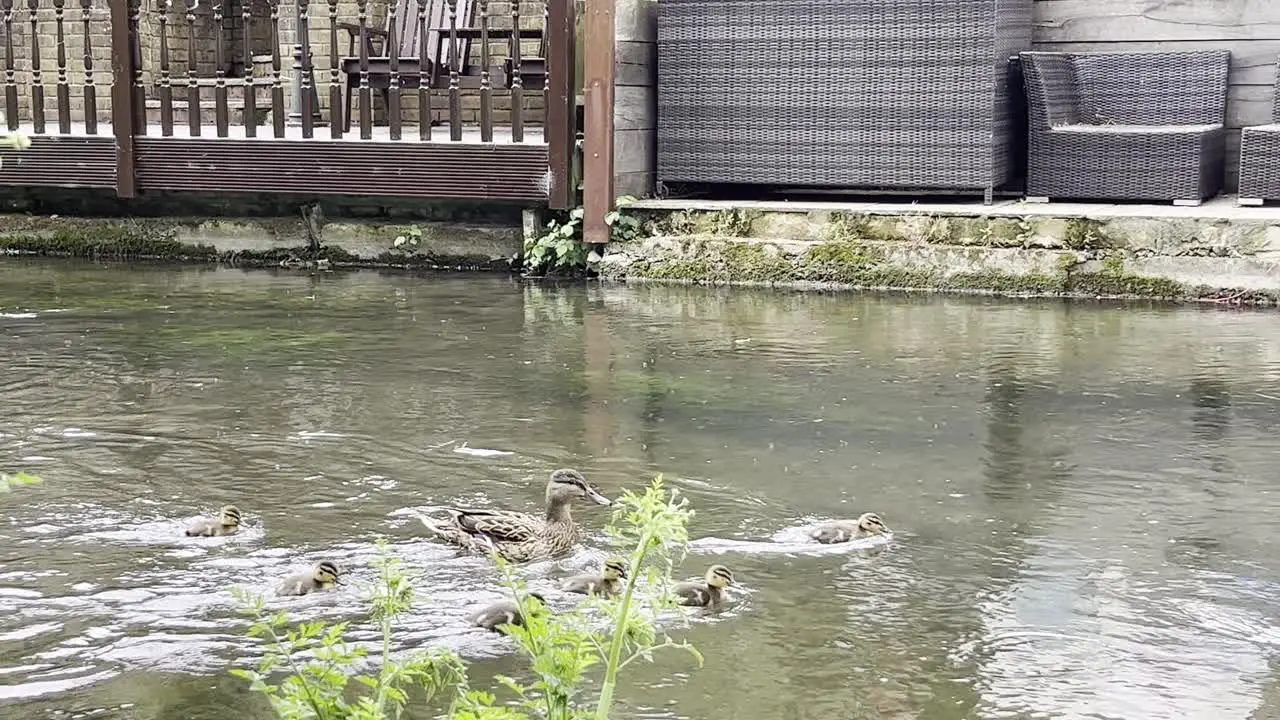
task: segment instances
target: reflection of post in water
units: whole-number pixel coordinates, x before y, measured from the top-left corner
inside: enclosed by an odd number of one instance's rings
[[[646,461],[651,465],[657,464],[654,449],[659,437],[657,425],[662,419],[662,407],[663,385],[658,381],[656,366],[659,354],[650,333],[644,336],[644,359],[642,367],[645,380],[645,386],[641,422],[642,429],[641,442]]]
[[[985,397],[987,424],[984,490],[989,499],[996,501],[995,508],[1001,515],[1021,525],[1031,520],[1047,506],[1047,502],[1062,488],[1066,472],[1066,444],[1054,442],[1046,418],[1044,404],[1057,395],[1049,390],[1038,390],[1020,377],[1014,366],[1015,358],[1001,356],[989,367]]]
[[[1192,434],[1203,441],[1214,443],[1222,442],[1231,423],[1231,390],[1218,373],[1205,370],[1193,378],[1187,392],[1192,398],[1192,405],[1197,408],[1192,412]]]
[[[1228,383],[1219,376],[1206,372],[1191,379],[1189,390],[1195,409],[1192,415],[1192,432],[1197,438],[1217,443],[1224,439],[1231,420],[1231,397]]]
[[[1015,494],[1018,488],[1026,483],[1024,477],[1025,467],[1022,444],[1023,427],[1021,421],[1022,405],[1026,392],[1025,384],[1019,379],[1010,359],[1004,357],[988,369],[987,389],[984,397],[987,419],[987,437],[983,445],[987,452],[984,462],[985,467],[986,493],[997,498],[1007,498]]]
[[[1215,370],[1204,370],[1192,378],[1188,391],[1195,409],[1191,415],[1192,435],[1198,445],[1197,449],[1207,462],[1209,469],[1216,473],[1225,474],[1230,473],[1230,464],[1222,449],[1228,432],[1232,414],[1230,389],[1226,381]]]
[[[587,446],[590,452],[601,455],[611,454],[614,442],[614,421],[609,408],[609,398],[613,384],[611,345],[604,310],[592,307],[583,313],[583,323],[587,385],[586,432]]]

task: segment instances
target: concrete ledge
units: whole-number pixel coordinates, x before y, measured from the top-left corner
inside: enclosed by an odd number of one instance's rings
[[[1280,302],[1280,213],[1274,209],[1238,207],[1220,202],[1195,208],[1167,206],[1026,205],[1012,202],[999,205],[641,201],[627,208],[645,220],[638,238],[609,246],[598,270],[604,278],[708,283],[976,292],[1023,296],[1132,297],[1259,304]]]
[[[363,221],[334,221],[311,230],[300,219],[118,218],[72,218],[52,216],[0,215],[0,253],[177,261],[222,262],[248,267],[267,266],[399,267],[428,269],[507,270],[521,249],[521,229],[517,226],[430,222],[412,224]]]

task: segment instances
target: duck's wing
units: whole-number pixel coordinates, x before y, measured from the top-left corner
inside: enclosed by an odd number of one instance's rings
[[[185,531],[186,536],[208,537],[215,534],[215,522],[205,519],[200,519],[189,525]]]
[[[706,606],[710,600],[710,594],[706,587],[697,583],[689,582],[681,582],[672,587],[671,593],[681,605],[692,606]]]
[[[847,522],[833,521],[820,524],[809,531],[809,536],[820,544],[832,544],[850,541],[855,533],[855,526],[851,527]]]
[[[518,512],[476,509],[472,510],[450,509],[454,524],[469,534],[486,536],[496,542],[520,543],[533,539],[545,523],[537,516]]]

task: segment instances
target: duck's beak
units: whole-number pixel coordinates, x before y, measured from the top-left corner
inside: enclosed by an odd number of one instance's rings
[[[588,488],[587,490],[588,496],[592,501],[599,505],[608,506],[612,504],[611,500],[601,494],[593,488]]]

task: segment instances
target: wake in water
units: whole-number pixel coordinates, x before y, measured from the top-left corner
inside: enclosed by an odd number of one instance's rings
[[[717,554],[723,554],[733,552],[753,554],[784,554],[829,555],[849,554],[887,545],[893,540],[893,534],[868,537],[841,543],[821,544],[812,539],[809,534],[818,524],[812,523],[804,526],[785,528],[775,533],[769,541],[752,541],[710,537],[699,538],[688,543],[690,551]]]

